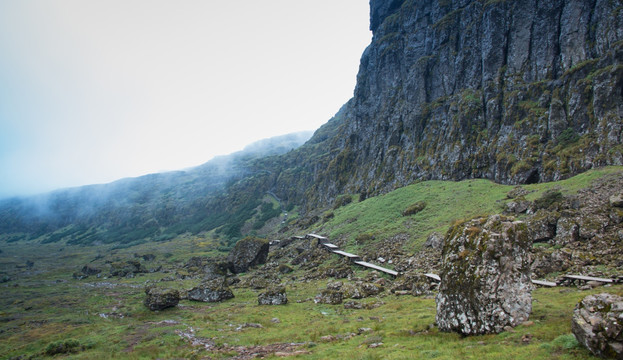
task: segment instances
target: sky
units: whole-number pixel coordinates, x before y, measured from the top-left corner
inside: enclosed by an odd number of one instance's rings
[[[0,197],[35,194],[60,188],[110,182],[121,178],[200,165],[215,156],[232,153],[257,140],[299,131],[316,129],[328,121],[353,94],[361,54],[370,41],[368,0],[0,0]]]

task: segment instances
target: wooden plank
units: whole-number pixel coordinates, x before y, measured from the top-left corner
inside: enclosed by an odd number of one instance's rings
[[[306,235],[308,237],[314,238],[319,240],[324,241],[329,240],[327,239],[329,238],[325,237],[315,234],[311,233]]]
[[[551,287],[555,287],[558,285],[554,282],[552,282],[540,280],[531,280],[533,284],[543,286]]]
[[[350,253],[340,250],[333,250],[332,252],[339,255],[346,257],[352,260],[359,260],[360,258],[359,256],[354,254]]]
[[[380,271],[389,274],[393,276],[397,276],[398,272],[396,271],[372,264],[364,261],[355,261],[356,264],[372,269]]]
[[[302,236],[293,236],[292,239],[295,240],[303,240],[306,238]]]
[[[336,245],[329,243],[323,243],[322,245],[332,250],[336,250],[340,248]]]
[[[607,283],[613,283],[613,280],[611,279],[600,278],[587,276],[577,275],[564,275],[563,277],[568,279],[584,281],[595,281]]]
[[[431,273],[426,273],[425,276],[438,282],[441,282],[441,279],[439,275]]]

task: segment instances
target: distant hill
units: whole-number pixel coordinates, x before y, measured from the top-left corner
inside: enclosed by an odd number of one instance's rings
[[[60,190],[37,196],[8,199],[0,202],[0,234],[13,234],[7,239],[36,238],[48,234],[42,241],[51,242],[66,238],[73,244],[91,244],[117,242],[126,244],[146,239],[163,240],[188,231],[195,232],[212,229],[223,222],[219,220],[227,213],[225,209],[211,209],[207,205],[215,200],[225,188],[243,177],[251,177],[264,170],[254,161],[286,153],[300,146],[311,136],[312,132],[302,132],[267,139],[251,144],[241,151],[225,156],[219,156],[204,164],[187,170],[152,174],[134,178],[127,178],[107,184],[86,186]]]

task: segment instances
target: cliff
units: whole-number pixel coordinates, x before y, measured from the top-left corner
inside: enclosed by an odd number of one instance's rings
[[[425,0],[370,0],[372,41],[362,56],[354,97],[340,113],[342,124],[331,140],[333,154],[320,169],[316,168],[310,182],[312,203],[331,201],[338,193],[379,193],[422,179],[444,179],[487,178],[502,183],[529,183],[558,180],[597,166],[623,163],[623,2],[607,0],[523,0],[507,1]]]

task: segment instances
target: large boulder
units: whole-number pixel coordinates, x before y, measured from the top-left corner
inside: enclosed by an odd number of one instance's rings
[[[237,242],[234,248],[230,252],[227,259],[230,271],[234,273],[240,273],[245,272],[252,266],[263,264],[265,263],[268,256],[269,248],[269,243],[267,240],[254,237],[248,237]]]
[[[455,331],[465,335],[471,335],[502,332],[506,326],[515,326],[527,321],[531,310],[530,250],[532,244],[525,223],[495,215],[488,218],[478,218],[452,227],[448,233],[443,250],[440,276],[442,280],[436,300],[437,306],[436,320],[441,331]]]
[[[234,295],[230,288],[227,285],[226,279],[222,278],[203,283],[195,287],[188,291],[188,299],[190,300],[206,302],[219,302],[233,298],[234,298]]]
[[[268,289],[264,292],[258,295],[258,305],[285,305],[288,301],[285,287],[273,287]]]
[[[180,297],[178,290],[172,289],[166,289],[154,287],[147,287],[145,290],[146,295],[147,295],[144,301],[144,305],[153,311],[165,309],[171,307],[175,307],[179,303]]]
[[[600,357],[607,358],[623,359],[623,297],[611,294],[603,293],[604,294],[590,295],[586,297],[576,305],[573,316],[572,323],[572,331],[580,344],[584,346],[595,355]]]

